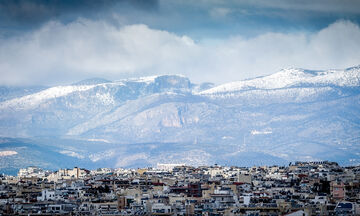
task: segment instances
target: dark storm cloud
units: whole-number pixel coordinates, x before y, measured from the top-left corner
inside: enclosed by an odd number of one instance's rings
[[[157,0],[74,0],[40,0],[36,1],[30,0],[0,0],[0,27],[2,31],[11,30],[24,30],[36,27],[50,20],[57,20],[65,22],[70,22],[75,20],[80,17],[92,19],[93,18],[100,19],[105,18],[108,10],[120,10],[123,8],[134,10],[154,10],[157,8],[158,4]]]
[[[75,21],[79,18],[84,18],[92,20],[101,20],[118,25],[145,24],[152,28],[170,31],[179,34],[185,34],[197,40],[209,35],[218,38],[241,34],[248,37],[252,37],[268,31],[274,31],[279,32],[297,30],[317,31],[340,19],[350,20],[356,23],[360,23],[360,0],[305,0],[301,1],[293,0],[276,0],[272,1],[262,0],[199,0],[195,1],[187,0],[76,0],[0,0],[0,36],[12,36],[16,33],[20,34],[38,28],[46,22],[55,20],[66,24]]]
[[[271,1],[263,0],[255,0],[251,1],[247,1],[259,7],[274,8],[289,10],[300,10],[305,11],[322,12],[329,13],[327,12],[347,14],[349,13],[358,14],[360,13],[360,1],[356,0],[301,0],[303,1],[295,0],[275,0]]]

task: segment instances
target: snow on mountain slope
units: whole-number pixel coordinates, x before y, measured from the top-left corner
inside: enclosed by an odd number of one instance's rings
[[[86,91],[90,89],[95,87],[95,85],[86,85],[84,86],[62,86],[54,87],[41,91],[37,93],[18,98],[17,98],[0,103],[0,109],[6,107],[10,108],[25,109],[29,109],[34,107],[41,103],[45,102],[47,100],[59,97],[65,96],[71,93],[78,91]]]
[[[360,86],[360,66],[358,66],[342,70],[313,71],[308,70],[291,68],[289,69],[284,69],[274,74],[267,76],[246,80],[228,83],[200,92],[200,94],[215,94],[248,90],[257,89],[276,89],[292,87],[297,86],[333,86],[345,86],[349,87]]]
[[[155,93],[178,90],[181,91],[190,91],[191,85],[189,79],[178,75],[162,75],[160,76],[155,76],[135,78],[125,79],[113,82],[108,81],[98,78],[81,81],[73,85],[52,87],[36,93],[13,99],[1,102],[0,105],[0,109],[8,108],[15,109],[31,109],[35,108],[40,104],[44,103],[49,100],[67,96],[73,93],[79,93],[88,91],[94,89],[95,93],[98,97],[108,101],[113,99],[110,97],[116,97],[117,100],[123,101],[129,99],[135,99],[140,96]],[[103,95],[98,89],[102,89]]]
[[[86,79],[75,83],[71,85],[92,85],[106,83],[110,83],[111,81],[101,78],[89,78],[91,79]]]
[[[47,89],[49,87],[43,86],[0,86],[0,102],[16,98],[22,97],[28,95],[33,94],[40,91]]]
[[[349,93],[341,91],[341,89],[337,89],[329,86],[323,87],[308,87],[304,88],[298,87],[275,89],[256,89],[245,91],[231,91],[220,93],[204,94],[202,95],[212,99],[218,99],[225,103],[226,103],[250,106],[255,106],[278,103],[299,103],[312,102],[322,100],[328,100],[349,95]]]
[[[142,100],[131,100],[123,104],[110,112],[104,113],[100,113],[90,120],[78,125],[75,127],[70,129],[67,133],[67,135],[79,135],[84,132],[104,125],[110,124],[116,121],[118,121],[127,116],[138,110],[143,109],[144,109],[144,107],[148,106],[155,101],[160,96],[156,95],[150,95],[152,96],[142,98]]]
[[[167,92],[154,94],[142,97],[137,100],[130,100],[113,109],[108,112],[100,113],[87,121],[72,128],[67,132],[67,136],[77,136],[103,138],[113,140],[121,140],[125,141],[127,136],[129,141],[131,137],[138,138],[147,137],[155,139],[155,135],[164,135],[160,132],[167,128],[178,128],[185,127],[198,122],[202,113],[207,113],[214,109],[214,105],[206,103],[201,97],[195,96],[190,96],[186,94],[172,93]],[[111,137],[107,135],[112,134]]]
[[[57,143],[54,147],[62,146],[63,141],[55,141],[61,139],[77,140],[63,148],[57,149],[58,153],[86,163],[91,162],[95,166],[113,166],[121,164],[125,166],[142,166],[161,161],[182,162],[194,151],[204,156],[201,161],[208,163],[218,162],[243,165],[247,161],[261,163],[267,160],[269,163],[308,159],[320,159],[341,161],[345,164],[360,163],[359,129],[360,125],[360,85],[359,76],[360,66],[341,70],[315,71],[297,69],[286,69],[272,75],[213,87],[210,82],[199,85],[192,84],[187,77],[172,75],[155,76],[109,81],[97,78],[82,81],[73,85],[53,87],[31,94],[0,102],[0,136],[31,138],[47,137],[46,143]],[[17,148],[3,147],[2,151],[16,151],[19,159],[25,153]],[[105,155],[104,159],[96,160]],[[83,140],[90,141],[82,144]]]
[[[129,111],[137,111],[136,107],[140,107],[144,104],[142,99],[148,96],[155,96],[163,93],[168,95],[175,94],[190,94],[192,86],[188,78],[182,76],[170,75],[157,76],[128,79],[112,82],[107,82],[101,79],[94,79],[86,80],[76,84],[68,86],[59,86],[47,89],[36,93],[6,101],[0,102],[0,135],[16,137],[28,137],[32,135],[44,136],[49,135],[65,135],[64,130],[71,134],[77,134],[82,130],[93,127],[107,119],[104,114],[113,110],[119,110],[119,114],[111,117],[108,123],[115,119],[124,115]],[[101,116],[105,117],[90,124],[91,120],[97,116]]]
[[[161,76],[159,75],[155,75],[153,76],[149,76],[134,78],[130,78],[118,80],[117,82],[125,82],[123,83],[132,82],[144,83],[149,84],[155,82],[155,79]]]

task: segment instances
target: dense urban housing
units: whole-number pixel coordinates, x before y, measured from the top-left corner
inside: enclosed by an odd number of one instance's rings
[[[360,166],[342,167],[334,162],[301,162],[291,163],[287,166],[240,167],[208,166],[193,167],[182,164],[160,164],[155,168],[129,169],[119,169],[100,168],[96,170],[88,170],[76,167],[72,169],[61,169],[57,171],[49,171],[36,167],[31,167],[20,169],[17,176],[2,175],[0,187],[0,215],[7,215],[356,215],[360,214]]]

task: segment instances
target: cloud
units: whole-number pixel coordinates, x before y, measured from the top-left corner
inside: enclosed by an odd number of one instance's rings
[[[360,1],[356,0],[304,0],[300,2],[295,0],[276,0],[272,1],[260,0],[207,0],[189,1],[175,0],[171,1],[163,0],[79,0],[75,1],[69,0],[1,0],[0,5],[0,37],[11,37],[35,30],[45,23],[54,21],[66,24],[73,22],[80,18],[96,21],[101,20],[108,23],[115,23],[120,21],[123,25],[144,24],[153,29],[159,29],[173,32],[180,35],[185,34],[197,40],[203,39],[207,35],[218,37],[240,34],[248,37],[258,35],[270,30],[280,32],[301,28],[313,31],[320,29],[339,19],[347,19],[360,23]]]
[[[299,10],[317,12],[322,12],[345,13],[353,13],[360,14],[360,2],[357,0],[304,0],[300,1],[296,0],[275,0],[271,1],[265,0],[230,0],[226,1],[220,0],[199,0],[195,2],[197,3],[192,2],[180,1],[176,3],[181,4],[194,4],[203,7],[215,6],[230,7],[236,9],[247,7],[265,8],[287,10]]]
[[[38,30],[20,37],[0,41],[0,66],[2,82],[11,84],[22,83],[55,83],[59,81],[68,81],[87,77],[97,76],[114,79],[124,74],[139,74],[159,72],[164,73],[166,69],[171,69],[171,63],[175,67],[189,57],[184,54],[189,47],[195,46],[192,40],[186,36],[180,37],[165,31],[153,30],[144,25],[132,25],[119,28],[104,22],[97,22],[86,20],[80,20],[66,25],[56,22],[50,22]],[[166,72],[171,73],[171,70]]]
[[[246,2],[251,5],[255,5],[259,7],[268,8],[280,9],[287,10],[299,10],[315,12],[322,12],[343,13],[349,13],[360,14],[360,2],[357,0],[316,0],[318,1],[308,0],[299,1],[295,0],[276,0],[272,1],[262,0],[246,0],[242,1],[239,1],[243,3]]]
[[[55,21],[49,22],[41,28],[22,36],[0,39],[0,84],[16,85],[25,84],[51,84],[68,83],[91,77],[101,77],[109,79],[118,79],[123,77],[162,74],[183,74],[190,77],[196,82],[205,81],[220,83],[273,73],[284,67],[300,67],[312,69],[343,68],[359,64],[360,54],[360,29],[358,25],[348,21],[338,21],[317,32],[277,33],[269,32],[250,38],[245,38],[238,36],[221,39],[206,38],[196,42],[189,37],[150,28],[145,25],[129,25],[121,27],[102,21],[93,21],[85,19],[80,19],[67,25]]]
[[[111,22],[113,14],[125,17],[127,21],[132,20],[137,23],[134,17],[142,17],[142,19],[148,18],[143,15],[157,11],[158,7],[158,0],[75,0],[77,1],[69,0],[0,0],[0,37],[6,37],[23,34],[25,32],[31,31],[38,28],[45,23],[51,21],[57,21],[63,23],[68,23],[73,22],[80,18],[84,18],[94,20],[106,20]]]
[[[217,71],[211,79],[216,81],[216,75],[221,74],[222,79],[228,80],[237,79],[269,74],[286,67],[295,67],[315,69],[344,68],[360,64],[360,29],[358,25],[348,21],[338,21],[319,31],[314,33],[303,32],[291,33],[267,33],[248,39],[240,37],[234,37],[224,41],[212,48],[217,55],[210,56],[209,62],[214,62],[210,66],[213,71]]]
[[[73,14],[77,16],[84,16],[89,15],[86,13],[95,13],[103,10],[104,9],[108,10],[114,7],[123,7],[137,9],[151,10],[158,7],[158,0],[79,0],[75,1],[69,0],[39,0],[35,1],[29,0],[2,0],[0,3],[0,10],[2,18],[15,21],[24,24],[34,22],[48,21],[51,19],[70,14]]]

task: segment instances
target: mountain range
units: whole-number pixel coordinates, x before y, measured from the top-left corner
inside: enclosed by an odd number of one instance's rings
[[[246,166],[259,165],[286,164],[292,161],[303,160],[327,160],[336,161],[343,165],[360,164],[360,66],[339,70],[327,70],[321,71],[292,68],[282,70],[271,75],[224,84],[216,86],[211,83],[194,84],[186,77],[179,75],[165,75],[135,78],[112,81],[99,78],[84,80],[67,86],[0,87],[0,148],[0,171],[13,174],[19,168],[34,165],[49,169],[56,169],[62,167],[82,166],[87,168],[106,167],[136,167],[153,166],[157,163],[185,163],[191,165],[215,164]]]

